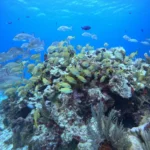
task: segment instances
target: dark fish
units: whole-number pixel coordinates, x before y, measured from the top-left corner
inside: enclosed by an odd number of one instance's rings
[[[12,21],[8,21],[7,24],[12,24]]]
[[[20,21],[20,18],[16,19],[19,21]]]
[[[141,32],[144,32],[143,28],[142,30],[141,28]]]
[[[90,30],[92,28],[89,26],[84,26],[80,28],[82,28],[82,30]]]
[[[27,15],[26,18],[30,18],[31,17]]]

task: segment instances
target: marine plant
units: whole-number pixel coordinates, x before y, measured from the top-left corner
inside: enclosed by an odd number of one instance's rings
[[[144,131],[142,135],[142,137],[144,141],[142,144],[143,150],[150,150],[150,131]]]
[[[122,124],[123,123],[118,123],[117,117],[116,116],[116,112],[113,110],[111,110],[107,117],[104,113],[104,106],[102,102],[98,105],[97,111],[94,110],[94,107],[92,107],[92,114],[96,127],[94,130],[90,125],[89,123],[88,127],[88,131],[89,135],[92,140],[92,144],[94,148],[92,149],[97,150],[103,150],[103,148],[104,146],[110,148],[108,149],[112,149],[114,148],[120,150],[126,150],[130,147],[130,143],[127,137],[127,133],[124,128]]]
[[[136,135],[140,141],[142,146],[143,150],[150,150],[150,130],[148,129],[149,130],[144,130],[140,131],[140,130],[136,132]]]

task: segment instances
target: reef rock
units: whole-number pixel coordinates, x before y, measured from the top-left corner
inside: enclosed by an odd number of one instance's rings
[[[132,97],[132,90],[130,86],[128,85],[128,81],[122,76],[120,75],[116,75],[113,77],[112,78],[109,82],[110,89],[112,92],[117,94],[124,98],[128,98]]]

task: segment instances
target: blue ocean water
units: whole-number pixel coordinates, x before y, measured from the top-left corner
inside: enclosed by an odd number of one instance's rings
[[[8,97],[4,95],[3,92],[0,92],[0,102],[5,99]]]
[[[74,45],[80,44],[84,45],[88,43],[96,48],[98,47],[102,47],[105,41],[109,44],[109,47],[122,46],[126,49],[127,53],[138,50],[138,56],[143,57],[144,52],[148,52],[150,49],[150,45],[144,45],[139,42],[144,41],[148,38],[150,38],[150,28],[149,24],[150,20],[149,0],[110,0],[104,1],[106,0],[74,0],[70,1],[64,0],[59,1],[57,0],[53,1],[45,0],[41,1],[41,0],[35,1],[37,0],[6,0],[4,1],[0,1],[0,38],[0,42],[1,52],[6,51],[11,47],[16,45],[19,43],[12,40],[15,35],[22,32],[33,34],[38,37],[45,41],[45,48],[47,48],[52,42],[62,40],[66,38],[69,35],[75,36],[77,38],[70,43]],[[93,28],[89,32],[98,35],[98,40],[95,40],[81,36],[83,32],[80,27],[85,25],[89,25]],[[72,26],[72,31],[62,32],[57,31],[57,28],[62,25]],[[128,35],[128,36],[138,40],[138,42],[136,43],[129,42],[123,39],[123,35]],[[12,22],[12,24],[8,24],[8,22]]]

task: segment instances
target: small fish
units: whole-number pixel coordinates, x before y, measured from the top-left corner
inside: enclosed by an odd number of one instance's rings
[[[109,45],[106,41],[104,44],[104,47],[108,47]]]
[[[92,34],[91,37],[92,39],[97,40],[98,38],[96,34]]]
[[[82,30],[90,30],[92,28],[89,26],[84,26],[80,28],[82,28]]]
[[[30,18],[29,14],[28,16],[27,14],[26,18]]]
[[[16,19],[19,21],[20,21],[20,18]]]
[[[128,35],[124,35],[123,38],[126,40],[130,40],[131,39]]]
[[[76,38],[74,37],[76,36],[68,36],[67,39],[69,41]]]
[[[33,116],[34,120],[34,124],[37,129],[38,127],[38,120],[40,117],[40,113],[39,109],[35,109]]]
[[[92,36],[92,34],[88,32],[85,32],[81,34],[83,35],[81,36],[90,37]]]
[[[131,38],[127,41],[131,42],[136,43],[139,41],[137,39],[133,39]]]
[[[56,29],[59,31],[67,31],[72,30],[72,26],[68,27],[69,26],[61,26]]]
[[[23,41],[30,40],[34,39],[34,35],[32,35],[25,33],[20,33],[16,35],[13,39],[15,41]]]
[[[23,49],[18,47],[14,47],[10,48],[7,52],[7,56],[8,54],[10,58],[11,57],[13,59],[19,55],[22,55],[23,51]]]
[[[138,51],[134,52],[132,52],[129,56],[130,59],[133,59],[138,53]]]
[[[146,41],[141,41],[141,44],[146,45],[150,45],[150,43]]]
[[[84,32],[83,34],[82,32],[82,36],[87,37],[89,37],[95,40],[97,40],[98,39],[96,34],[92,34],[88,32]]]
[[[144,32],[143,28],[142,30],[141,28],[141,32]]]
[[[44,49],[44,41],[41,41],[40,38],[35,38],[31,39],[29,43],[27,48],[29,49],[27,50],[32,50],[33,49],[37,52],[43,51]]]

